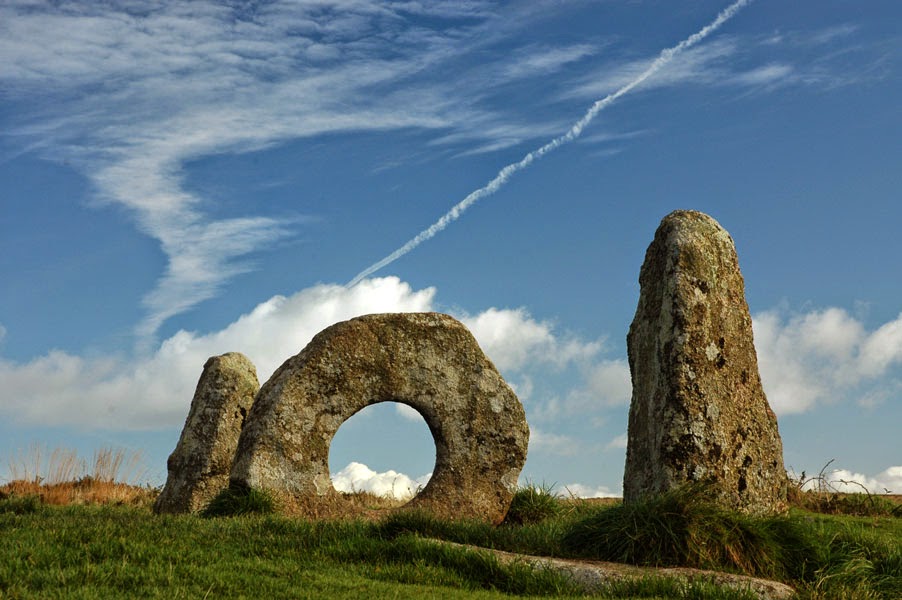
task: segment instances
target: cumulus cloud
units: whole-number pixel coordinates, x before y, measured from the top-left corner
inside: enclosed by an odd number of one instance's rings
[[[266,381],[285,360],[299,352],[320,331],[333,323],[364,314],[387,312],[420,312],[434,310],[435,288],[415,290],[394,276],[365,280],[352,288],[331,284],[318,284],[289,296],[273,296],[222,329],[208,334],[181,330],[162,342],[154,353],[136,358],[109,356],[83,357],[55,350],[23,364],[0,359],[0,376],[8,399],[0,408],[1,413],[22,424],[69,425],[118,430],[167,428],[182,425],[203,365],[208,357],[232,351],[244,353],[255,364],[260,382]],[[557,335],[550,324],[532,319],[524,309],[492,309],[463,318],[490,359],[514,377],[527,368],[560,367],[567,361],[581,361],[595,354],[600,344]],[[422,419],[416,411],[398,403],[398,412],[407,419]]]
[[[405,500],[412,498],[427,484],[431,477],[431,472],[414,480],[407,475],[391,470],[379,473],[374,471],[364,464],[356,462],[351,462],[339,472],[332,475],[332,483],[335,490],[346,493],[367,492],[377,496]]]
[[[460,319],[468,327],[483,349],[501,371],[521,369],[528,362],[545,362],[559,366],[563,366],[572,362],[586,360],[598,353],[602,347],[601,342],[584,342],[575,338],[563,341],[553,333],[552,323],[535,321],[525,309],[499,309],[492,307],[474,316],[464,316]]]
[[[548,422],[576,416],[587,418],[602,411],[628,406],[632,395],[632,381],[627,360],[602,358],[595,361],[586,361],[578,365],[579,375],[564,393],[553,394],[536,403],[531,413],[537,420]]]
[[[624,433],[616,437],[606,444],[605,448],[609,450],[616,449],[626,449],[628,444],[628,433]]]
[[[409,500],[428,484],[432,473],[414,479],[405,474],[390,470],[381,473],[374,471],[364,464],[357,462],[351,462],[339,472],[332,475],[332,484],[337,491],[346,493],[361,492],[368,492],[378,496],[392,498],[400,500]],[[622,496],[619,492],[613,491],[606,486],[596,486],[577,483],[572,483],[563,487],[562,496],[580,498],[616,498]]]
[[[338,285],[319,284],[290,296],[273,296],[220,331],[202,334],[182,330],[165,340],[153,355],[129,360],[113,357],[87,358],[55,351],[24,364],[0,361],[0,378],[4,381],[7,398],[0,410],[18,422],[49,425],[76,425],[108,429],[148,429],[177,426],[183,422],[202,367],[208,357],[231,351],[241,351],[255,363],[260,381],[265,381],[281,363],[301,350],[315,334],[335,322],[370,313],[429,311],[436,291],[432,288],[415,291],[395,277],[367,280],[352,290]]]
[[[586,374],[587,386],[586,393],[596,401],[608,406],[628,406],[630,402],[632,393],[632,386],[629,366],[626,360],[605,360],[589,368]]]
[[[763,385],[771,405],[778,414],[806,413],[818,404],[849,398],[865,405],[872,405],[879,401],[887,388],[896,388],[902,378],[899,368],[902,363],[902,315],[872,331],[868,332],[863,323],[842,309],[833,307],[804,313],[788,313],[780,310],[764,311],[753,316],[755,343]]]
[[[423,416],[415,409],[405,404],[401,403],[395,403],[395,410],[398,415],[405,419],[413,421],[418,421],[423,420]]]
[[[622,495],[618,492],[612,492],[607,486],[594,486],[577,483],[572,483],[564,486],[567,495],[579,498],[618,498]]]
[[[547,454],[562,456],[575,456],[580,450],[584,450],[583,445],[572,437],[567,435],[544,431],[533,426],[530,426],[530,438],[529,443],[530,449],[534,449]]]

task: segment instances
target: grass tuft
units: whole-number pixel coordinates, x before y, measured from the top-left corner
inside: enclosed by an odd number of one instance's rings
[[[95,452],[90,470],[86,461],[79,458],[77,452],[71,449],[59,448],[49,451],[43,446],[33,443],[27,451],[19,451],[8,460],[9,472],[12,480],[0,487],[0,494],[15,496],[36,496],[42,504],[53,505],[88,504],[127,504],[141,506],[150,506],[159,492],[156,488],[128,483],[136,480],[142,458],[141,453],[123,449],[105,448]]]
[[[575,555],[611,561],[650,566],[683,566],[706,569],[718,569],[783,579],[803,577],[809,566],[804,558],[817,553],[817,541],[794,521],[786,517],[757,518],[726,510],[716,505],[706,491],[696,486],[687,486],[629,504],[622,504],[599,512],[575,524],[564,536],[562,543],[565,550]]]
[[[441,519],[426,511],[414,510],[402,510],[390,514],[379,523],[375,525],[377,533],[381,539],[393,540],[408,534],[413,534],[420,537],[440,539],[465,544],[469,544],[487,547],[494,547],[498,545],[499,535],[499,530],[491,525],[481,521],[468,521],[464,520],[450,521]]]
[[[553,485],[539,485],[528,483],[527,485],[518,489],[513,498],[507,514],[504,520],[504,524],[511,525],[523,525],[540,523],[560,515],[564,509],[560,497],[553,492]]]
[[[20,496],[12,495],[8,496],[4,494],[0,493],[0,514],[9,513],[19,515],[38,513],[42,510],[42,505],[40,497],[35,495],[30,495]]]
[[[789,499],[792,506],[811,512],[834,515],[865,516],[877,517],[879,516],[902,517],[902,505],[879,495],[860,493],[843,493],[820,490],[795,490],[790,493]]]
[[[688,582],[680,579],[650,576],[644,578],[616,580],[610,582],[599,591],[599,595],[604,598],[661,598],[683,600],[760,600],[759,596],[749,590],[736,589],[723,587],[709,581],[699,580]]]
[[[268,491],[247,487],[233,485],[218,494],[201,512],[201,516],[208,517],[240,516],[253,514],[262,515],[275,513],[277,509],[277,504],[273,494]]]

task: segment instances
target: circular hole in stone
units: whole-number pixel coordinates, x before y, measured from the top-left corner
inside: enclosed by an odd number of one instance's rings
[[[385,508],[404,504],[414,497],[426,484],[433,471],[436,459],[435,443],[427,424],[418,411],[406,405],[396,402],[383,402],[365,407],[342,424],[330,444],[329,465],[333,486],[339,493],[364,492],[383,499]]]

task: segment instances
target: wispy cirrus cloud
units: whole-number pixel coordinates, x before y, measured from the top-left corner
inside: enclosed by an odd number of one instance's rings
[[[645,90],[682,85],[701,85],[755,91],[767,91],[787,85],[808,85],[830,87],[857,84],[868,78],[880,77],[888,50],[882,47],[888,40],[859,43],[855,37],[860,28],[847,23],[809,31],[778,32],[765,36],[746,36],[726,34],[708,43],[689,50],[673,61],[671,67],[641,84]],[[618,60],[616,56],[581,76],[563,95],[569,98],[592,98],[618,88],[644,70],[652,60],[645,58]],[[855,56],[854,66],[846,61],[850,54]]]
[[[570,46],[557,48],[553,47],[549,48],[533,47],[527,48],[521,51],[514,61],[503,66],[501,71],[507,78],[516,79],[522,77],[530,77],[555,71],[564,65],[577,61],[596,53],[597,48],[588,44],[578,44]]]
[[[126,3],[63,3],[5,2],[0,7],[0,150],[6,158],[28,152],[69,163],[87,176],[98,199],[126,207],[141,231],[158,240],[168,265],[144,300],[146,316],[135,328],[141,337],[152,336],[167,319],[217,295],[232,277],[252,268],[247,256],[297,233],[298,216],[262,215],[249,203],[246,215],[234,219],[213,216],[208,201],[185,188],[185,164],[195,158],[224,153],[239,153],[332,132],[385,131],[409,128],[432,130],[437,148],[453,147],[456,155],[496,151],[526,141],[558,135],[582,105],[554,116],[534,108],[609,92],[647,66],[649,60],[615,61],[592,67],[603,44],[536,42],[498,49],[554,6],[545,2],[510,8],[493,2],[323,0],[313,3],[275,2],[243,7],[205,0],[190,3],[137,1]],[[744,86],[774,85],[801,76],[797,65],[776,58],[760,64],[747,57],[737,38],[720,38],[685,54],[665,76],[648,84],[713,83],[717,76]],[[514,105],[494,101],[501,90],[524,81],[540,81],[547,92]],[[823,34],[820,45],[854,39],[854,26]],[[572,73],[553,78],[572,66],[585,75],[574,83]],[[777,48],[798,36],[771,36]],[[734,69],[725,64],[739,55],[748,64]]]
[[[192,158],[226,152],[245,152],[289,140],[338,131],[410,128],[450,129],[478,112],[461,101],[423,102],[424,98],[438,96],[437,86],[415,80],[425,67],[465,51],[468,26],[426,28],[410,16],[466,20],[472,29],[491,17],[484,2],[362,2],[272,3],[248,11],[214,2],[44,5],[17,1],[0,7],[0,79],[15,121],[6,126],[3,144],[18,154],[23,146],[77,167],[89,178],[99,199],[127,207],[142,231],[158,240],[169,261],[164,274],[144,299],[146,318],[135,328],[141,336],[152,336],[165,320],[217,294],[229,278],[250,268],[242,257],[293,234],[297,219],[249,214],[243,218],[215,219],[203,209],[204,200],[183,188],[184,164]]]

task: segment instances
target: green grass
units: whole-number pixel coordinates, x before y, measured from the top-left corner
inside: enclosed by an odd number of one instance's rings
[[[10,513],[20,515],[39,512],[44,508],[38,495],[24,495],[20,496],[0,497],[0,514],[5,513]]]
[[[684,488],[628,505],[620,505],[595,513],[573,524],[564,535],[561,544],[563,554],[649,566],[684,566],[733,572],[784,581],[796,587],[802,598],[902,598],[902,520],[888,516],[880,517],[828,516],[796,510],[787,516],[754,517],[728,511],[716,506],[698,489]]]
[[[553,485],[538,485],[530,483],[518,489],[513,498],[504,522],[509,525],[524,525],[542,522],[558,515],[564,511],[564,507],[558,496],[553,491]]]
[[[803,523],[786,517],[756,518],[723,509],[717,506],[698,489],[683,488],[627,505],[622,504],[582,520],[569,530],[562,541],[566,553],[617,562],[651,566],[685,566],[706,569],[716,569],[778,579],[803,579],[809,566],[808,558],[818,552],[818,539]]]
[[[152,598],[257,597],[429,598],[567,597],[581,596],[566,579],[550,571],[500,563],[490,554],[434,543],[429,538],[538,555],[621,560],[638,564],[665,564],[710,567],[778,578],[798,588],[801,598],[902,598],[902,520],[896,517],[859,517],[824,515],[796,510],[787,517],[758,519],[717,510],[697,495],[686,494],[628,506],[603,507],[555,498],[552,510],[528,511],[539,516],[522,525],[509,523],[496,527],[474,522],[447,522],[416,512],[396,512],[380,523],[357,521],[307,521],[246,510],[243,516],[210,519],[197,516],[153,516],[146,506],[47,506],[34,497],[10,496],[0,500],[0,598],[109,598],[143,596]],[[654,577],[611,584],[600,596],[614,598],[691,598],[720,600],[748,597],[704,582],[689,583]],[[243,497],[236,512],[242,512],[249,502]]]
[[[255,514],[272,514],[276,512],[277,504],[272,494],[264,490],[257,490],[252,488],[230,487],[216,495],[202,511],[202,516],[209,517],[239,516]]]
[[[314,523],[273,516],[249,516],[226,519],[208,519],[184,516],[154,516],[144,509],[109,507],[44,507],[41,511],[18,514],[11,511],[0,513],[0,596],[7,598],[93,598],[141,596],[167,598],[234,597],[501,597],[502,592],[547,595],[572,591],[564,580],[549,573],[504,567],[480,554],[437,546],[411,536],[380,540],[369,523]]]
[[[518,564],[502,565],[490,554],[436,544],[395,525],[381,525],[363,522],[311,522],[270,515],[256,515],[219,519],[184,516],[153,516],[147,509],[124,506],[82,506],[60,507],[28,504],[26,511],[0,510],[0,598],[109,598],[143,596],[154,598],[255,597],[434,598],[500,598],[512,595],[543,597],[580,597],[580,593],[568,581],[555,573]],[[669,580],[652,579],[613,586],[606,592],[608,597],[739,599],[744,596],[703,585],[686,586]],[[511,531],[472,524],[455,524],[445,533],[490,538],[492,531]],[[12,499],[6,499],[0,506],[11,506]]]
[[[860,493],[851,494],[819,490],[805,492],[797,491],[793,494],[794,505],[809,511],[826,514],[860,516],[891,516],[902,517],[902,505],[883,497],[872,494]]]

